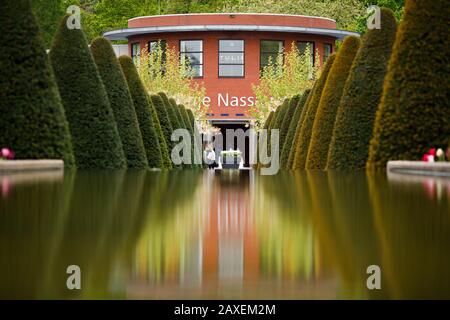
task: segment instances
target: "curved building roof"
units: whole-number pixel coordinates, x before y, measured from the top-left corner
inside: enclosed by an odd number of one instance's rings
[[[133,18],[128,21],[128,28],[110,31],[103,33],[105,37],[111,40],[125,40],[130,36],[155,33],[182,32],[234,31],[276,32],[301,33],[319,35],[330,36],[337,39],[341,39],[349,35],[359,35],[358,33],[341,30],[336,29],[336,22],[330,18],[296,15],[272,14],[223,13],[211,14],[186,14],[166,15],[146,16]]]

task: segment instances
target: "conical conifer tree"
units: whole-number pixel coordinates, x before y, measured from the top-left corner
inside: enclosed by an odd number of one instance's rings
[[[137,117],[126,79],[123,73],[110,42],[101,36],[92,41],[90,49],[105,87],[116,121],[128,167],[134,169],[143,169],[148,168],[148,162]]]
[[[290,170],[293,169],[293,165],[297,146],[297,144],[299,140],[298,136],[299,136],[300,129],[303,123],[309,102],[311,99],[312,93],[317,83],[316,81],[312,89],[308,89],[305,93],[308,92],[308,95],[306,99],[303,104],[303,106],[299,115],[298,114],[298,119],[296,123],[294,123],[294,126],[293,131],[294,131],[290,149],[289,152],[288,161],[286,165],[286,169]]]
[[[368,163],[368,167],[385,168],[387,160],[420,160],[423,154],[431,148],[446,147],[450,133],[450,92],[449,88],[450,60],[450,36],[448,31],[449,27],[450,2],[445,0],[424,1],[420,0],[407,0],[405,6],[404,14],[398,30],[384,83],[382,98],[376,116],[373,136],[370,145]]]
[[[151,109],[152,117],[159,143],[160,147],[162,160],[162,164],[164,169],[172,169],[172,162],[169,155],[169,152],[163,130],[162,129],[160,121],[154,105],[151,96],[149,96],[149,101]]]
[[[77,167],[81,169],[121,169],[126,167],[126,162],[116,122],[105,89],[90,51],[84,33],[81,29],[69,29],[67,25],[68,14],[62,20],[56,34],[49,54],[70,128]]]
[[[149,98],[131,58],[127,56],[122,56],[118,58],[126,79],[135,108],[141,132],[148,162],[150,168],[162,168],[162,161],[161,150],[153,119]]]
[[[287,134],[284,140],[283,148],[281,154],[281,167],[286,170],[290,168],[289,163],[289,158],[290,152],[294,143],[294,139],[298,122],[304,108],[305,103],[308,98],[310,91],[308,88],[303,94],[299,100],[293,114],[288,118],[290,120],[289,123]]]
[[[349,36],[344,39],[342,46],[338,52],[335,60],[328,76],[319,104],[312,131],[310,144],[306,164],[306,169],[325,169],[327,162],[329,145],[333,133],[337,110],[342,96],[344,86],[346,81],[355,56],[359,48],[361,40],[355,36]]]
[[[296,140],[296,144],[293,150],[293,158],[292,169],[305,169],[307,155],[309,148],[312,129],[320,100],[325,85],[330,71],[336,57],[336,53],[329,56],[319,79],[317,80],[311,93],[311,97],[307,103],[304,116],[300,118],[300,123],[297,129]]]
[[[391,53],[397,27],[395,17],[390,9],[381,8],[381,28],[369,30],[363,37],[361,46],[356,56],[344,89],[343,95],[339,106],[328,156],[327,169],[361,169],[365,167],[368,156],[369,145],[372,134],[376,111],[380,101],[388,63]]]
[[[41,40],[39,31],[29,0],[19,0],[17,1],[0,1],[0,71],[0,148],[11,148],[15,153],[16,159],[63,159],[68,168],[75,164],[68,124],[45,48]]]

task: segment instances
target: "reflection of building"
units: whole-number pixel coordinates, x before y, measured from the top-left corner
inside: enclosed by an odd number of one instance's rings
[[[251,171],[223,171],[217,173],[214,183],[211,187],[211,194],[210,203],[213,204],[210,208],[208,216],[209,217],[203,239],[203,249],[204,277],[206,281],[218,281],[220,285],[240,283],[244,280],[258,276],[259,264],[259,252],[256,226],[253,222],[253,215],[250,198],[250,186]]]

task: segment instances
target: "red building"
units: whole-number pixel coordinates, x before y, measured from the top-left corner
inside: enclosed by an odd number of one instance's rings
[[[226,121],[238,123],[248,121],[247,109],[255,102],[251,84],[258,84],[261,67],[268,62],[269,57],[274,57],[285,48],[290,48],[292,42],[296,43],[301,51],[309,43],[315,53],[317,49],[322,61],[334,50],[334,41],[353,33],[336,29],[335,21],[327,18],[295,15],[223,13],[225,14],[189,14],[136,17],[128,21],[128,28],[104,33],[109,40],[128,40],[129,54],[135,57],[146,45],[150,48],[160,40],[168,46],[175,47],[182,55],[188,57],[196,73],[195,81],[203,82],[207,92],[207,96],[211,99],[208,117],[215,123]]]

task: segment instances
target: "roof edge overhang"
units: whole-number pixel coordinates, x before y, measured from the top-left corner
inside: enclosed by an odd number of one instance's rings
[[[360,33],[336,29],[313,28],[307,27],[278,26],[266,25],[196,25],[178,26],[156,26],[120,29],[106,32],[102,35],[109,40],[127,40],[131,36],[149,34],[165,33],[188,32],[201,32],[224,31],[262,32],[298,33],[305,34],[319,35],[332,37],[340,40],[350,35],[359,36]]]
[[[313,19],[326,20],[336,22],[336,20],[331,18],[319,16],[302,15],[292,14],[270,13],[262,13],[250,12],[246,13],[234,12],[227,12],[219,13],[215,13],[202,13],[168,14],[158,15],[140,16],[128,19],[128,21],[132,21],[136,20],[153,18],[178,17],[184,17],[207,16],[260,16],[283,17],[306,18]]]

